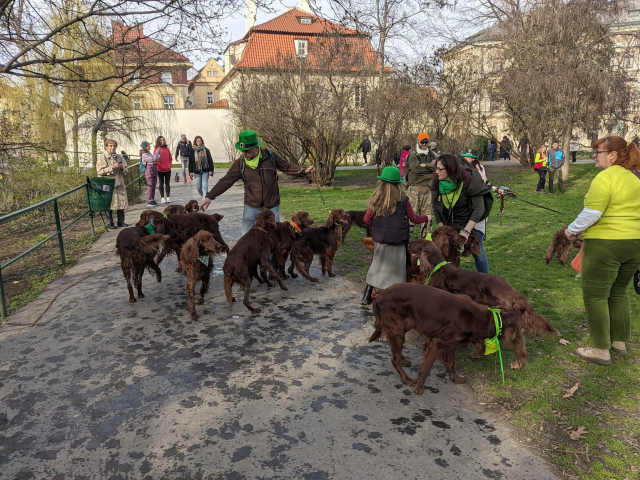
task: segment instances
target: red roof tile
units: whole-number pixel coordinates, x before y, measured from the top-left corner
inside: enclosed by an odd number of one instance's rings
[[[337,33],[344,35],[359,35],[360,33],[356,30],[345,27],[337,23],[330,21],[296,8],[294,8],[279,16],[262,24],[252,27],[244,38],[246,38],[253,32],[268,32],[292,34],[296,33],[310,35],[316,34]],[[300,18],[310,18],[312,22],[310,25],[300,23]]]
[[[369,42],[367,37],[360,36],[332,37],[262,33],[253,32],[240,59],[234,66],[239,69],[246,68],[299,68],[297,63],[294,40],[308,40],[308,55],[305,60],[305,65],[313,68],[355,71],[367,68],[376,69],[378,64],[377,57]]]
[[[228,109],[229,107],[228,101],[225,99],[223,99],[208,105],[206,108],[211,109]]]
[[[124,61],[128,63],[137,63],[149,60],[167,62],[178,62],[180,63],[189,62],[188,58],[164,46],[158,42],[144,35],[142,25],[129,26],[120,21],[112,21],[112,34],[111,39],[115,46],[116,55],[117,61]]]

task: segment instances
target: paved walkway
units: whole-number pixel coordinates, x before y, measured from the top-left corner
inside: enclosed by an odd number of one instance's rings
[[[100,236],[90,254],[49,287],[39,301],[16,313],[0,329],[0,479],[256,479],[260,478],[315,479],[407,478],[452,479],[555,479],[544,462],[522,446],[503,425],[477,405],[468,387],[450,383],[437,365],[421,397],[402,384],[391,364],[387,342],[368,343],[373,320],[369,309],[359,307],[359,296],[343,278],[322,278],[317,285],[300,278],[287,281],[289,292],[253,285],[252,300],[264,312],[254,318],[241,303],[230,306],[224,301],[221,272],[222,258],[218,260],[205,306],[198,306],[200,322],[191,321],[186,307],[185,276],[174,272],[177,262],[174,256],[162,262],[163,282],[158,284],[146,274],[142,283],[146,298],[129,305],[126,286],[114,253],[115,231]],[[222,235],[229,240],[239,238],[243,190],[236,186],[213,204],[209,211],[223,213]],[[177,204],[196,197],[194,185],[172,184],[172,199]],[[422,342],[413,334],[405,348],[406,356],[418,364]],[[127,221],[133,222],[141,207],[127,213]],[[493,360],[484,360],[487,369],[493,369]]]

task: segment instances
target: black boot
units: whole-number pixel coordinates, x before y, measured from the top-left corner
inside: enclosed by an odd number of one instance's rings
[[[130,226],[124,222],[125,214],[123,208],[122,210],[118,210],[116,211],[117,215],[117,226],[120,227],[125,227]]]
[[[363,297],[361,301],[362,306],[363,305],[369,305],[372,301],[372,296],[373,288],[371,285],[367,285],[365,289]]]
[[[111,210],[108,210],[106,213],[107,221],[108,219],[109,223],[108,228],[116,229],[117,228],[113,220],[113,214]]]

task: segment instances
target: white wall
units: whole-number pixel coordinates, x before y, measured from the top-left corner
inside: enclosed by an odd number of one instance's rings
[[[223,109],[188,109],[183,110],[138,110],[134,111],[137,117],[135,131],[129,139],[118,133],[107,132],[107,138],[114,138],[118,143],[117,152],[123,150],[128,153],[138,155],[140,148],[140,144],[144,139],[153,145],[157,136],[164,136],[173,154],[182,133],[186,134],[189,140],[193,141],[195,135],[200,135],[211,152],[214,162],[225,162],[229,160],[222,147],[221,132],[221,127],[230,122],[229,110]],[[79,146],[79,152],[91,152],[90,132],[84,131],[80,133]],[[65,122],[67,133],[67,150],[72,151],[73,147],[70,125],[66,117]],[[102,138],[98,138],[98,151],[103,151]],[[78,122],[82,125],[85,117]],[[126,114],[131,115],[132,111]]]

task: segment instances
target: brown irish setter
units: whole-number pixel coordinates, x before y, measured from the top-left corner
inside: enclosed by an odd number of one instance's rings
[[[575,249],[581,249],[583,242],[580,235],[579,235],[572,241],[566,238],[565,233],[567,227],[563,227],[556,232],[553,238],[552,243],[545,257],[546,264],[549,264],[556,254],[560,263],[564,266],[567,259],[571,252]]]
[[[197,200],[190,200],[187,204],[183,206],[177,205],[171,205],[165,208],[163,212],[165,214],[174,214],[178,213],[183,214],[194,213],[199,211],[199,206]]]
[[[375,316],[375,331],[369,341],[374,341],[382,337],[388,338],[391,347],[392,363],[398,372],[404,384],[414,387],[415,394],[423,394],[425,381],[436,359],[441,356],[452,381],[459,383],[465,381],[455,373],[455,349],[471,344],[483,344],[485,339],[494,337],[496,333],[494,315],[486,307],[475,302],[465,295],[455,295],[439,289],[424,285],[406,284],[396,284],[382,291],[373,302],[373,312]],[[517,359],[509,366],[519,370],[526,361],[526,347],[519,324],[521,315],[517,309],[506,308],[501,311],[503,326],[500,340],[501,344],[514,346]],[[427,337],[420,370],[416,380],[411,379],[402,368],[411,364],[401,356],[406,333],[411,330],[415,330]]]
[[[479,245],[479,239],[473,232],[466,241],[463,236],[459,234],[455,228],[450,226],[441,226],[432,232],[432,241],[439,250],[446,260],[458,267],[460,266],[460,257],[474,255],[478,256],[482,254]],[[462,252],[460,250],[461,245],[464,245]]]
[[[136,286],[139,298],[145,298],[142,289],[142,278],[145,268],[156,273],[157,282],[161,282],[161,271],[156,262],[159,247],[162,242],[166,242],[171,237],[167,234],[171,232],[173,225],[169,220],[163,218],[154,222],[156,234],[149,234],[144,227],[131,227],[122,229],[117,236],[116,245],[116,251],[121,261],[121,268],[127,283],[127,288],[130,296],[129,302],[133,303],[137,301],[134,295],[132,283]]]
[[[349,217],[349,221],[347,225],[343,229],[342,241],[343,243],[351,227],[355,225],[362,228],[366,230],[366,236],[371,238],[372,232],[372,226],[368,225],[364,222],[364,218],[366,211],[349,210],[345,212]]]
[[[323,275],[327,272],[330,277],[336,276],[332,271],[333,259],[340,246],[342,238],[342,228],[349,223],[349,216],[341,209],[333,209],[330,214],[324,226],[319,227],[307,228],[293,243],[291,250],[291,264],[288,271],[292,278],[298,277],[293,271],[294,267],[300,272],[303,277],[313,282],[317,282],[318,279],[310,276],[309,269],[313,260],[314,254],[318,255],[320,260]]]
[[[195,306],[195,286],[198,281],[202,281],[197,303],[200,304],[204,303],[204,295],[207,291],[209,286],[211,272],[213,268],[213,256],[229,252],[229,246],[221,244],[217,242],[212,234],[204,230],[199,232],[185,243],[181,251],[179,260],[183,271],[187,277],[187,283],[188,307],[192,320],[198,320],[198,315]]]
[[[170,214],[166,217],[173,223],[174,227],[171,233],[171,238],[166,242],[158,259],[159,264],[165,256],[173,252],[180,258],[180,252],[185,242],[201,230],[209,231],[219,244],[226,245],[220,234],[218,223],[224,217],[216,213],[210,215],[203,213],[189,213],[188,215],[180,214]],[[152,210],[144,210],[141,214],[137,226],[143,226],[148,224],[152,218],[157,221],[159,218],[163,218],[165,214]],[[180,265],[175,271],[181,271]]]
[[[274,234],[274,241],[272,248],[273,259],[277,266],[277,270],[281,278],[285,279],[289,278],[285,270],[285,265],[290,253],[291,247],[295,239],[299,237],[305,229],[312,225],[313,221],[305,211],[299,211],[292,217],[291,222],[276,222],[276,228]]]
[[[435,266],[446,260],[433,243],[426,240],[416,240],[410,242],[408,247],[412,257],[411,283],[424,283],[430,274],[429,285],[455,294],[464,294],[480,304],[493,308],[514,308],[520,311],[522,315],[521,325],[526,333],[542,332],[547,333],[558,333],[556,329],[526,301],[524,297],[505,279],[499,276],[461,269],[451,264],[446,264],[433,273]],[[415,265],[417,259],[420,259],[419,276],[413,276]]]
[[[254,314],[260,313],[260,309],[252,307],[249,302],[250,287],[253,277],[257,278],[260,283],[266,282],[269,287],[273,287],[267,276],[267,271],[278,281],[281,290],[288,290],[269,261],[272,242],[276,226],[274,213],[267,209],[257,215],[254,227],[239,239],[236,244],[229,252],[223,267],[224,277],[224,289],[227,300],[231,305],[235,300],[232,295],[232,285],[237,284],[241,285],[244,291],[244,305]],[[260,267],[260,277],[257,271]]]

